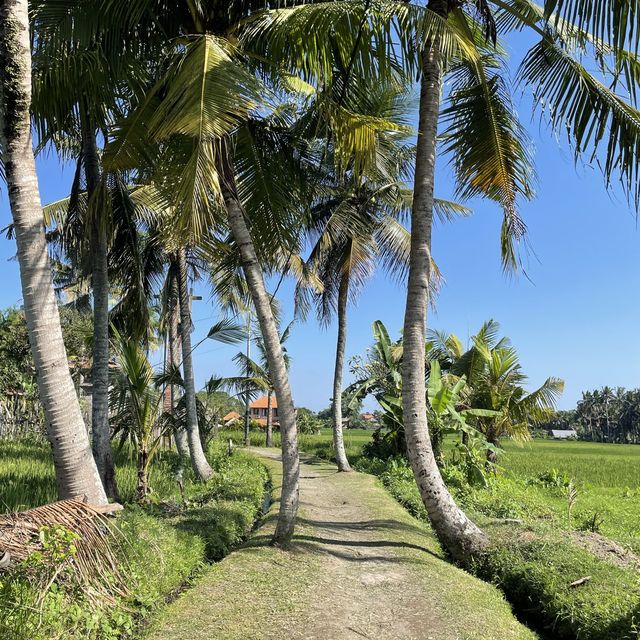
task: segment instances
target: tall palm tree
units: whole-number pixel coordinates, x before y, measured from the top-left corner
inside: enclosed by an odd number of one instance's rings
[[[201,442],[199,432],[197,414],[195,380],[194,376],[191,338],[192,322],[190,304],[190,290],[188,284],[186,251],[183,246],[177,253],[177,284],[180,314],[180,326],[179,331],[181,340],[182,360],[184,375],[184,396],[186,404],[187,425],[186,429],[192,463],[199,478],[205,482],[214,472],[208,463]]]
[[[110,436],[108,400],[109,334],[109,305],[110,283],[109,254],[112,227],[107,174],[103,173],[98,145],[98,133],[107,131],[118,109],[119,91],[127,84],[125,71],[137,77],[136,60],[120,51],[115,52],[107,43],[112,42],[99,29],[88,34],[82,29],[86,7],[76,9],[73,16],[50,7],[47,3],[36,0],[32,8],[34,31],[34,91],[33,112],[41,148],[51,142],[62,157],[73,159],[83,170],[87,201],[75,228],[82,234],[73,240],[78,244],[75,255],[83,260],[86,272],[90,276],[93,310],[92,375],[92,449],[105,489],[110,497],[118,498]],[[70,204],[78,201],[81,184],[77,173]]]
[[[33,356],[38,376],[39,393],[45,410],[49,439],[53,449],[58,492],[61,499],[83,496],[92,503],[105,504],[107,498],[92,454],[78,400],[69,370],[62,334],[58,309],[52,283],[51,267],[47,247],[32,146],[30,110],[31,98],[31,63],[28,6],[27,0],[3,0],[0,5],[0,144],[15,229],[26,319]]]
[[[404,212],[408,193],[401,179],[408,177],[412,149],[404,142],[410,130],[404,121],[404,91],[396,85],[379,85],[373,89],[358,78],[351,78],[336,74],[335,88],[327,89],[337,92],[336,100],[350,111],[378,118],[375,160],[362,175],[353,171],[341,172],[330,141],[323,157],[325,175],[313,208],[310,224],[310,234],[316,238],[307,263],[320,277],[322,289],[313,295],[320,322],[328,325],[335,311],[338,326],[331,407],[332,411],[334,450],[339,471],[346,472],[351,470],[344,446],[342,407],[343,372],[347,338],[347,309],[349,302],[355,302],[362,287],[374,271],[376,262],[385,262],[390,270],[401,273],[408,253],[409,234],[397,219]],[[328,137],[333,138],[338,134],[329,128]]]
[[[180,333],[180,307],[178,283],[178,266],[175,254],[169,257],[169,264],[164,289],[164,325],[166,330],[167,348],[168,353],[167,364],[170,369],[179,369],[182,363],[182,351]],[[186,431],[179,429],[173,433],[177,450],[181,457],[188,457],[190,453]],[[179,399],[178,394],[179,386],[170,381],[169,389],[171,412],[174,412]]]
[[[277,543],[286,544],[292,536],[298,498],[298,456],[295,411],[277,328],[266,289],[254,238],[268,238],[275,228],[286,230],[287,224],[270,225],[280,215],[271,209],[271,219],[263,218],[262,234],[251,235],[246,210],[247,172],[237,160],[233,145],[234,137],[269,92],[259,81],[251,65],[244,66],[237,48],[225,35],[231,16],[214,2],[210,5],[187,3],[160,14],[158,20],[164,24],[165,33],[183,36],[181,40],[170,40],[162,52],[164,56],[159,81],[124,124],[111,149],[111,167],[134,168],[140,165],[149,166],[148,151],[162,143],[162,152],[154,166],[153,180],[169,201],[176,213],[171,222],[173,237],[196,246],[206,230],[227,227],[231,232],[260,326],[268,356],[270,372],[278,400],[281,426],[284,476],[280,514],[274,538]],[[183,342],[183,359],[189,350]],[[240,18],[247,14],[243,6]]]
[[[534,109],[540,109],[555,130],[567,132],[577,157],[603,157],[602,167],[607,185],[617,176],[636,207],[640,199],[637,171],[640,148],[640,113],[636,107],[638,76],[633,71],[640,36],[637,11],[620,11],[615,0],[605,0],[596,4],[585,0],[552,0],[541,7],[531,0],[428,0],[425,7],[410,3],[393,2],[364,4],[351,1],[313,4],[314,10],[285,9],[258,19],[256,27],[275,46],[292,52],[292,70],[317,79],[326,76],[335,38],[359,20],[367,36],[397,38],[399,42],[376,43],[376,51],[400,52],[405,66],[420,78],[418,136],[411,222],[412,239],[404,329],[405,359],[403,393],[405,427],[411,462],[420,492],[438,537],[455,559],[463,563],[484,549],[486,538],[455,504],[440,477],[428,436],[424,350],[431,271],[430,253],[434,202],[434,186],[439,124],[446,124],[443,149],[451,155],[462,196],[486,196],[500,203],[505,213],[501,239],[504,265],[518,265],[514,243],[522,239],[526,230],[517,210],[519,200],[532,197],[532,174],[526,139],[511,107],[502,52],[496,44],[497,33],[526,30],[540,39],[526,54],[519,70],[519,80],[534,91]],[[443,109],[441,101],[443,82],[448,73],[454,81]],[[307,53],[306,64],[295,66],[302,50]],[[316,35],[311,43],[298,35],[310,32]],[[596,73],[589,73],[585,59],[593,63]],[[615,91],[624,85],[622,95]]]

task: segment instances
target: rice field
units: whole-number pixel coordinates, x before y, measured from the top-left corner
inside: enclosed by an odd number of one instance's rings
[[[501,461],[502,466],[513,475],[522,479],[532,478],[551,469],[557,469],[585,486],[611,488],[615,487],[635,489],[640,487],[640,445],[626,445],[595,443],[574,441],[536,440],[520,446],[512,442],[507,442],[502,445],[506,452]]]
[[[52,457],[49,445],[45,442],[41,442],[0,440],[0,512],[24,510],[57,500],[56,488]],[[171,452],[160,452],[152,468],[150,483],[156,495],[162,497],[177,494],[177,486],[175,477],[176,455]],[[125,502],[133,501],[135,495],[136,479],[135,461],[126,450],[115,452],[117,480],[120,493]]]

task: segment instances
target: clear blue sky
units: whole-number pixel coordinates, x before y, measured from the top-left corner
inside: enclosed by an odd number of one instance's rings
[[[539,180],[537,200],[522,207],[534,253],[527,263],[527,277],[508,277],[502,274],[499,255],[500,210],[491,203],[473,202],[474,216],[436,229],[433,244],[434,256],[447,281],[429,325],[456,333],[465,341],[487,318],[497,319],[518,349],[532,387],[551,375],[563,378],[567,384],[560,408],[572,408],[583,390],[606,385],[640,388],[640,337],[637,332],[640,309],[640,240],[635,217],[620,195],[607,195],[597,168],[576,167],[565,143],[558,144],[545,127],[530,119],[528,101],[524,99],[520,109],[535,144]],[[287,346],[292,357],[291,378],[296,405],[318,410],[329,405],[334,353],[335,325],[323,331],[312,318],[305,325],[297,325]],[[396,337],[402,325],[405,288],[379,275],[364,289],[359,304],[350,310],[347,357],[362,353],[371,342],[371,322],[380,318]],[[230,359],[239,349],[206,342],[194,353],[198,387],[212,374],[229,375],[236,373]],[[21,303],[14,243],[0,238],[0,308]],[[55,157],[37,160],[43,202],[66,197],[73,171],[60,167]],[[196,328],[193,340],[199,340],[216,320],[218,311],[205,289],[201,290],[204,300],[194,303],[193,316]],[[440,163],[437,190],[439,197],[452,197],[452,181],[448,169]],[[279,292],[286,322],[292,315],[292,283],[284,283]],[[0,227],[11,222],[4,184],[0,188]]]

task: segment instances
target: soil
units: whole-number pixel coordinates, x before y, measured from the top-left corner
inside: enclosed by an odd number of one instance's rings
[[[571,532],[570,536],[574,541],[600,559],[623,568],[629,568],[640,570],[640,558],[630,550],[615,542],[602,536],[598,533],[586,532]]]

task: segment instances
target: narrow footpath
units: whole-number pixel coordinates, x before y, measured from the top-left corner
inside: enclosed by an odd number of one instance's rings
[[[356,473],[340,474],[328,463],[303,455],[301,469],[300,517],[291,549],[286,552],[268,546],[277,514],[277,499],[265,519],[245,545],[205,571],[199,579],[163,612],[158,622],[144,636],[150,640],[254,640],[263,639],[296,640],[531,640],[537,637],[517,621],[499,591],[446,562],[430,529],[407,514],[370,475]],[[274,498],[278,496],[281,467],[277,450],[253,449],[266,463],[274,479]]]

